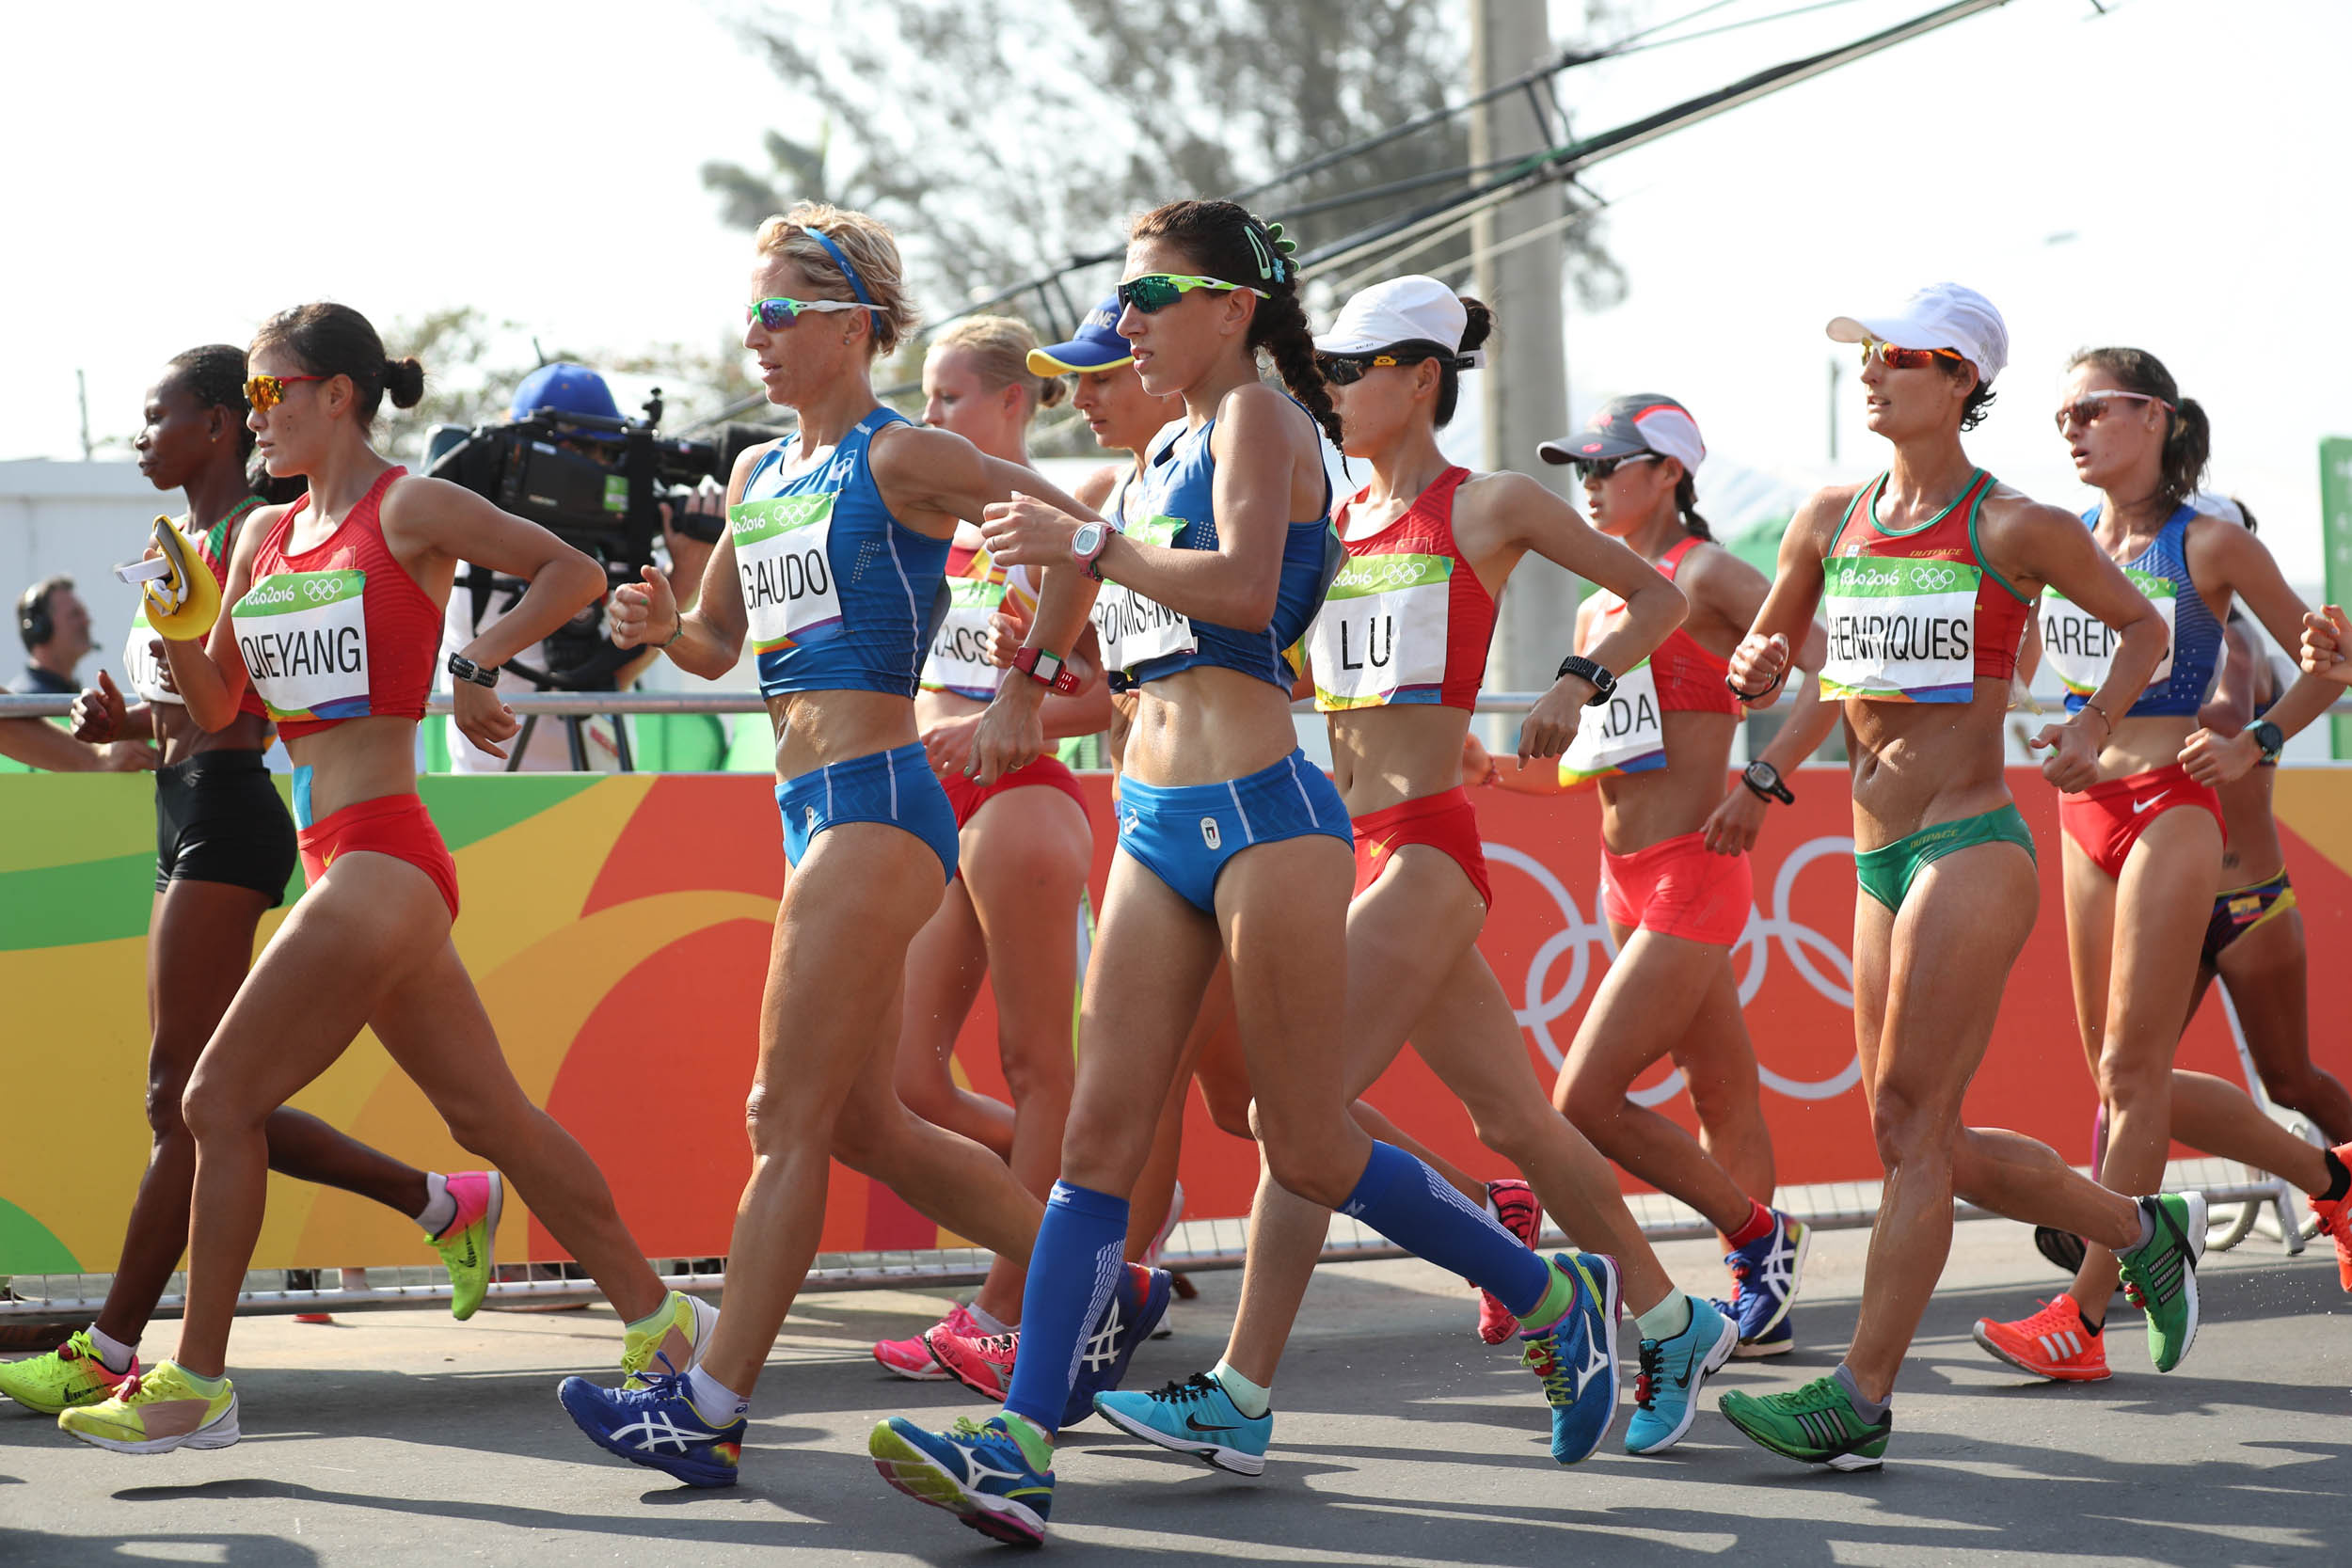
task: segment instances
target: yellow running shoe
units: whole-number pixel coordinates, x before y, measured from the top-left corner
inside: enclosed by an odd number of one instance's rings
[[[143,1375],[127,1376],[113,1395],[100,1402],[67,1410],[58,1417],[59,1429],[83,1441],[119,1453],[158,1453],[181,1448],[219,1449],[239,1441],[238,1403],[232,1384],[225,1377],[218,1381],[217,1392],[206,1395],[174,1361],[167,1359]]]
[[[662,1307],[647,1318],[627,1327],[622,1366],[625,1375],[623,1389],[641,1389],[649,1386],[648,1376],[680,1375],[700,1363],[720,1316],[719,1309],[685,1293],[673,1291]]]
[[[0,1393],[31,1410],[54,1416],[69,1408],[97,1403],[113,1394],[126,1379],[139,1375],[135,1356],[128,1371],[119,1374],[106,1368],[86,1331],[76,1331],[59,1350],[0,1365]]]
[[[453,1283],[452,1314],[458,1322],[470,1318],[481,1305],[494,1273],[496,1235],[502,1211],[503,1179],[498,1172],[462,1171],[445,1177],[446,1189],[457,1205],[454,1215],[439,1233],[427,1238],[440,1257]]]

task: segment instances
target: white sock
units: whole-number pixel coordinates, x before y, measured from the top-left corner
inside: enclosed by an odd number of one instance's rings
[[[91,1344],[109,1371],[118,1374],[126,1373],[135,1358],[136,1343],[125,1344],[105,1334],[94,1323],[87,1330]]]
[[[1674,1288],[1661,1301],[1646,1312],[1635,1315],[1642,1339],[1661,1342],[1675,1338],[1687,1330],[1692,1320],[1691,1299],[1678,1288]]]
[[[1222,1386],[1228,1398],[1244,1416],[1255,1419],[1264,1417],[1270,1411],[1271,1386],[1262,1386],[1245,1377],[1221,1359],[1209,1374]]]
[[[426,1179],[428,1199],[425,1205],[414,1217],[416,1223],[430,1236],[437,1237],[454,1219],[457,1211],[456,1200],[448,1193],[446,1178],[442,1174],[427,1172]]]
[[[697,1416],[712,1428],[722,1428],[745,1416],[748,1410],[748,1400],[721,1385],[697,1365],[689,1370],[687,1377],[688,1398]]]
[[[984,1335],[1000,1335],[1014,1331],[1018,1324],[1006,1323],[984,1309],[976,1302],[967,1307],[967,1311],[975,1323]]]

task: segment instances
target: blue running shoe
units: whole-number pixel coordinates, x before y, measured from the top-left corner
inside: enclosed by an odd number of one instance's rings
[[[1757,1340],[1781,1322],[1800,1287],[1802,1270],[1811,1239],[1808,1227],[1786,1213],[1773,1210],[1772,1227],[1762,1236],[1724,1255],[1734,1277],[1733,1309],[1741,1340]]]
[[[1001,1543],[1041,1545],[1050,1513],[1054,1483],[1051,1472],[1033,1470],[1003,1418],[993,1418],[980,1426],[961,1418],[948,1433],[934,1433],[896,1416],[876,1426],[869,1437],[869,1452],[881,1476],[894,1488],[918,1500],[950,1512],[969,1527]]]
[[[1125,1264],[1108,1305],[1080,1349],[1076,1375],[1060,1423],[1065,1428],[1080,1423],[1094,1412],[1094,1395],[1118,1388],[1136,1349],[1147,1339],[1168,1311],[1173,1278],[1168,1270]]]
[[[1758,1359],[1789,1354],[1796,1347],[1792,1311],[1783,1315],[1779,1323],[1753,1340],[1740,1340],[1732,1353],[1735,1359]],[[1724,1304],[1717,1303],[1719,1309],[1728,1310]]]
[[[1739,1338],[1736,1323],[1707,1302],[1690,1297],[1691,1320],[1682,1333],[1665,1340],[1643,1339],[1638,1346],[1639,1366],[1634,1408],[1624,1445],[1628,1453],[1652,1454],[1671,1447],[1686,1433],[1696,1412],[1698,1395],[1708,1378],[1731,1359]]]
[[[1196,1373],[1181,1385],[1172,1382],[1151,1393],[1107,1391],[1094,1396],[1094,1409],[1117,1429],[1165,1449],[1201,1459],[1213,1467],[1250,1477],[1263,1475],[1271,1431],[1271,1411],[1255,1418],[1241,1413],[1214,1375]]]
[[[1540,1377],[1551,1411],[1551,1454],[1562,1465],[1578,1464],[1597,1449],[1613,1421],[1618,1392],[1616,1340],[1620,1301],[1619,1275],[1614,1260],[1601,1254],[1555,1254],[1552,1264],[1567,1274],[1578,1293],[1569,1311],[1547,1329],[1523,1331],[1523,1362]]]
[[[600,1447],[633,1463],[658,1469],[692,1487],[714,1488],[736,1484],[746,1422],[740,1418],[719,1429],[703,1420],[688,1397],[683,1375],[655,1376],[639,1388],[605,1388],[578,1376],[567,1377],[559,1388],[559,1400],[581,1431]]]

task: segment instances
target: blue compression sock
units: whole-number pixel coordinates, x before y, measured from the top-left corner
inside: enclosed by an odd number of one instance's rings
[[[1375,1141],[1370,1161],[1342,1212],[1367,1224],[1392,1242],[1492,1292],[1508,1308],[1522,1316],[1543,1303],[1550,1282],[1550,1268],[1542,1256],[1532,1251],[1478,1205],[1466,1198],[1422,1162],[1395,1147]]]
[[[1057,1180],[1050,1196],[1032,1255],[1025,1287],[1021,1345],[1004,1407],[1050,1434],[1057,1430],[1075,1378],[1077,1361],[1086,1335],[1101,1316],[1120,1280],[1130,1208],[1127,1200]]]

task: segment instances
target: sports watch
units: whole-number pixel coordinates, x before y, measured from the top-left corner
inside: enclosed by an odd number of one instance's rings
[[[449,657],[446,668],[454,679],[495,689],[499,673],[499,667],[484,667],[461,654],[453,652]]]
[[[1796,797],[1784,782],[1778,769],[1768,762],[1756,760],[1752,762],[1742,770],[1741,781],[1748,789],[1761,799],[1793,804]]]
[[[2249,732],[2259,747],[2261,762],[2266,764],[2277,763],[2286,739],[2280,727],[2265,719],[2252,725]]]
[[[1010,666],[1058,694],[1073,694],[1080,689],[1081,682],[1062,656],[1033,646],[1025,646],[1014,655]]]
[[[1586,700],[1586,707],[1605,705],[1613,694],[1617,682],[1613,674],[1597,662],[1581,656],[1571,654],[1563,659],[1556,673],[1555,680],[1573,675],[1585,680],[1595,688],[1594,695]]]
[[[1073,535],[1071,544],[1071,554],[1075,564],[1089,577],[1098,581],[1103,580],[1096,562],[1107,544],[1111,530],[1104,522],[1090,521],[1080,525]]]

